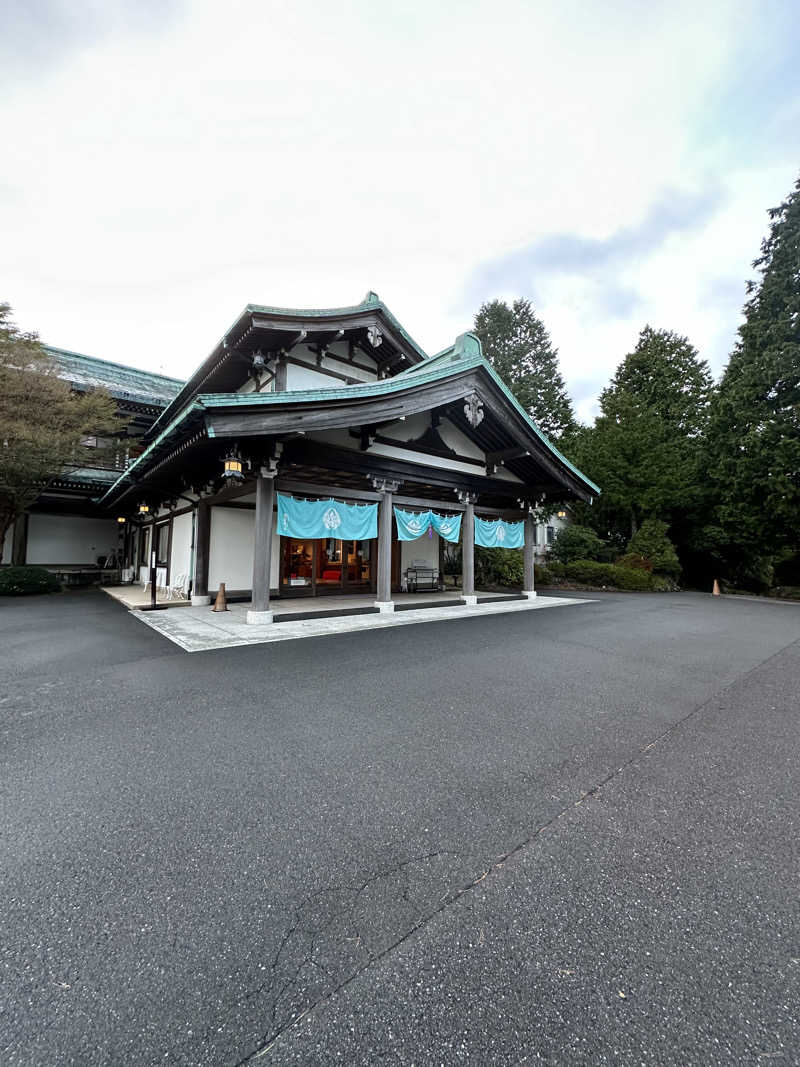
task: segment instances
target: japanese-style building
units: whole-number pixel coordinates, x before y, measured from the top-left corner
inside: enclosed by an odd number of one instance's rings
[[[251,600],[248,622],[270,622],[272,598],[352,593],[372,595],[380,611],[393,611],[392,593],[403,587],[410,567],[441,573],[445,540],[462,546],[462,599],[474,603],[474,543],[477,529],[479,544],[524,545],[524,593],[534,596],[533,565],[538,538],[533,509],[574,499],[590,500],[599,490],[547,440],[482,356],[479,340],[468,332],[439,354],[427,356],[372,291],[361,304],[338,309],[300,310],[249,305],[186,383],[124,367],[124,385],[114,392],[128,420],[127,441],[120,440],[118,469],[73,472],[64,483],[50,486],[30,517],[47,510],[50,537],[58,540],[58,513],[123,531],[121,562],[130,572],[155,562],[172,585],[179,579],[195,604],[208,603],[223,582],[230,597]],[[61,354],[79,362],[72,374],[89,388],[93,374],[84,357]],[[95,384],[108,384],[95,366]]]

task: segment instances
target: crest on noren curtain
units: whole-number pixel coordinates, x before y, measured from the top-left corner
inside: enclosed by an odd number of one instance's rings
[[[323,517],[323,523],[327,530],[336,530],[341,525],[342,521],[340,514],[333,506],[326,511]]]

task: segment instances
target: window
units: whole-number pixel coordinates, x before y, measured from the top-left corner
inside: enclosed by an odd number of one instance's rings
[[[156,553],[158,564],[164,566],[168,564],[169,537],[169,523],[165,523],[157,527]]]
[[[546,538],[548,546],[552,545],[555,539],[555,530],[553,526],[547,526],[546,531]]]

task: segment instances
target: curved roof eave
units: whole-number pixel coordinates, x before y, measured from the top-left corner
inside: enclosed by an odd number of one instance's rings
[[[420,365],[429,358],[424,350],[409,334],[376,293],[369,291],[361,303],[345,307],[308,309],[288,308],[254,304],[247,304],[213,348],[210,353],[184,384],[178,393],[154,422],[151,431],[164,422],[184,404],[189,404],[198,393],[203,381],[213,370],[215,362],[221,359],[227,347],[227,338],[235,332],[244,317],[251,315],[272,315],[280,317],[303,319],[324,319],[379,312],[391,327],[418,356]]]
[[[600,488],[563,455],[539,428],[480,352],[474,350],[470,353],[450,362],[439,362],[428,370],[420,368],[412,375],[401,375],[381,381],[332,389],[300,390],[258,394],[220,393],[199,394],[183,411],[179,413],[106,493],[101,499],[101,503],[113,496],[118,487],[133,479],[133,473],[137,467],[142,467],[164,441],[172,435],[191,414],[214,409],[272,407],[311,403],[323,406],[330,402],[346,399],[375,398],[402,392],[412,393],[431,383],[444,380],[471,370],[482,371],[545,448],[561,465],[585,486],[591,496],[600,494]]]

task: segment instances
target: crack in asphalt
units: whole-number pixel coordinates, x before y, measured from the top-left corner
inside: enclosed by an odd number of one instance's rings
[[[433,919],[473,890],[487,878],[499,871],[507,862],[536,842],[541,835],[575,809],[593,798],[610,783],[652,751],[731,688],[742,683],[754,672],[761,669],[794,646],[800,646],[800,641],[793,640],[715,692],[636,751],[626,760],[546,821],[525,838],[495,859],[479,876],[446,893],[436,906],[423,911],[415,922],[379,952],[371,953],[365,961],[332,988],[325,990],[286,1022],[278,1022],[278,1010],[283,994],[296,988],[304,968],[315,963],[313,958],[319,934],[327,930],[340,918],[352,915],[358,901],[366,889],[391,875],[407,871],[411,866],[446,855],[461,857],[458,853],[442,850],[411,858],[370,876],[354,886],[335,887],[321,891],[307,898],[295,912],[295,919],[285,934],[273,959],[272,980],[256,987],[243,1000],[250,1000],[271,990],[282,954],[303,924],[299,913],[307,905],[329,894],[346,890],[356,892],[351,904],[333,915],[310,937],[310,950],[295,968],[292,977],[286,980],[272,1003],[270,1027],[258,1038],[254,1049],[236,1062],[232,1067],[249,1067],[268,1054],[278,1040],[298,1025],[300,1021],[350,985],[375,964],[383,960]],[[323,968],[330,978],[330,972]]]

